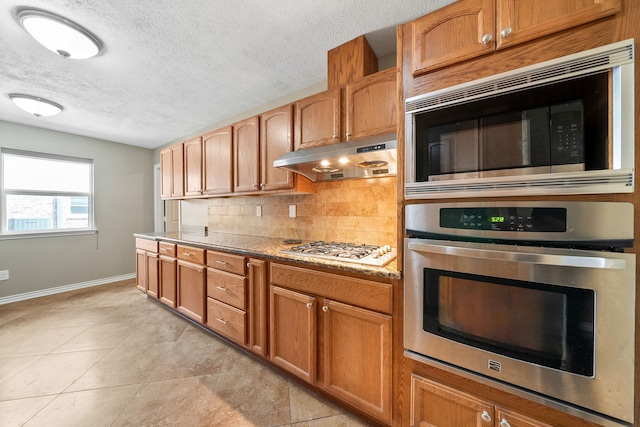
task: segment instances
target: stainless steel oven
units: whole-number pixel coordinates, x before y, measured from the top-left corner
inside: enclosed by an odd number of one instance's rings
[[[634,417],[635,255],[623,251],[633,244],[633,207],[630,203],[587,202],[477,202],[473,203],[426,203],[406,206],[406,237],[404,247],[405,300],[404,343],[407,355],[428,362],[433,362],[514,390],[522,390],[566,411],[602,421],[633,423]]]

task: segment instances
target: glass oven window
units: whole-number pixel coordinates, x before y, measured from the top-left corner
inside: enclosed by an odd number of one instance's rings
[[[594,323],[595,297],[593,291],[573,288],[430,269],[424,269],[424,331],[502,355],[586,376],[594,376]]]

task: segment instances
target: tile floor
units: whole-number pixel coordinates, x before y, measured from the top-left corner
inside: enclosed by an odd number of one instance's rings
[[[237,350],[145,297],[130,280],[0,306],[0,426],[83,426],[234,426],[307,426],[367,426],[365,422]]]

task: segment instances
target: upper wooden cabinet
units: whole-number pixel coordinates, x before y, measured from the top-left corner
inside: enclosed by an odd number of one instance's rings
[[[202,180],[202,173],[203,169],[202,164],[202,137],[197,137],[184,142],[183,141],[184,159],[184,196],[196,196],[201,195],[203,191]]]
[[[202,136],[203,160],[203,195],[210,195],[227,194],[233,192],[233,128],[229,126],[207,134]]]
[[[260,189],[267,191],[286,189],[290,189],[294,187],[294,174],[287,170],[273,167],[273,162],[283,155],[293,150],[293,117],[292,112],[293,108],[292,103],[284,106],[271,110],[260,115]]]
[[[257,191],[259,188],[259,170],[260,162],[259,157],[260,153],[259,148],[259,120],[258,116],[254,116],[233,125],[234,155],[234,192],[244,192]]]
[[[542,0],[534,2],[527,0],[460,0],[412,22],[412,71],[414,76],[445,66],[492,52],[496,50],[528,41],[561,31],[614,14],[620,10],[620,0]]]
[[[162,177],[161,188],[161,198],[176,198],[184,196],[184,165],[183,143],[179,143],[162,149],[160,154],[161,160],[161,173]]]
[[[342,130],[341,125],[341,88],[335,88],[307,97],[296,102],[295,139],[295,149],[305,149],[339,142]]]
[[[397,98],[396,71],[395,67],[365,77],[346,85],[345,91],[346,97],[345,107],[346,113],[346,140],[353,140],[385,133],[395,133],[397,122]]]
[[[295,149],[305,149],[387,133],[395,133],[397,120],[397,101],[396,68],[391,68],[356,80],[346,85],[342,88],[336,88],[322,92],[300,100],[296,104],[295,143]]]

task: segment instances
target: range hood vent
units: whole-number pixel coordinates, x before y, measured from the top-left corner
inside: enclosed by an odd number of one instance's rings
[[[337,180],[363,178],[375,178],[389,176],[395,176],[397,172],[397,142],[395,134],[386,134],[361,140],[344,142],[318,147],[290,152],[274,161],[273,166],[286,169],[302,175],[315,182]]]

